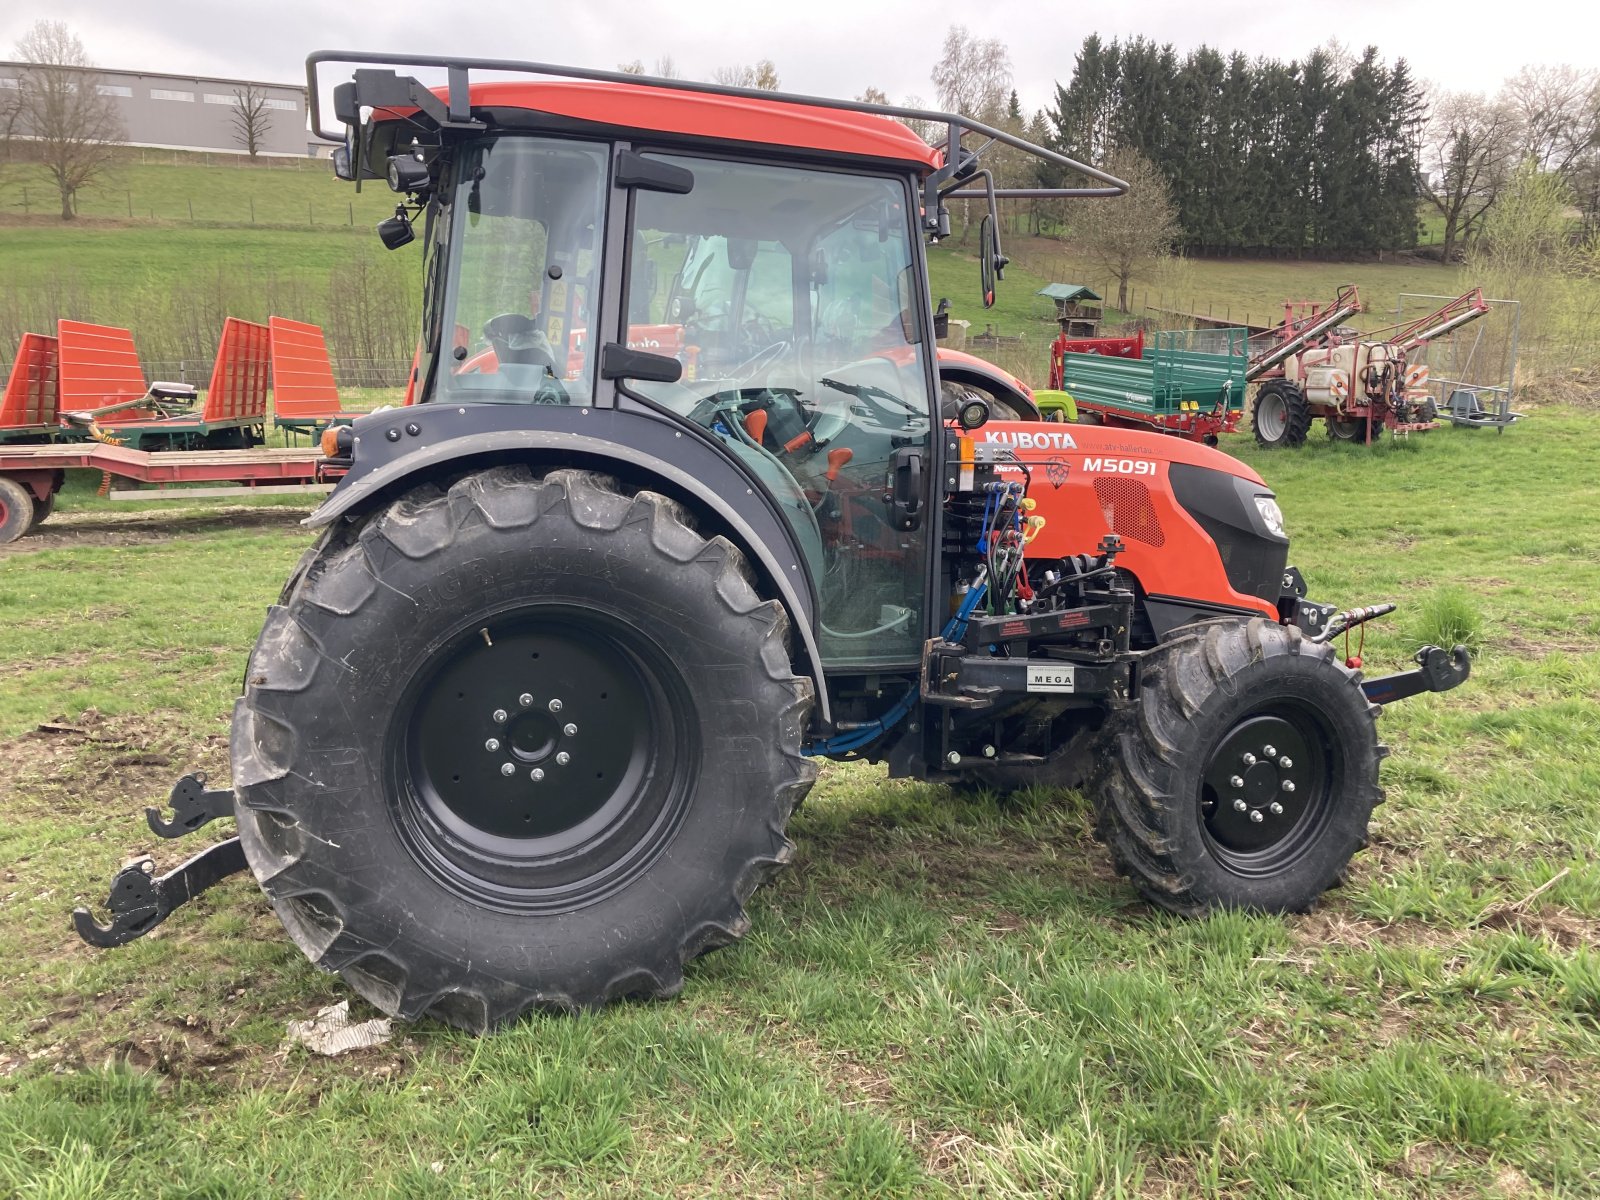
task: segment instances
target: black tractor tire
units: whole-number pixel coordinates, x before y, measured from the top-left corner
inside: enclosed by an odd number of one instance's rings
[[[1383,799],[1377,772],[1387,750],[1378,740],[1375,722],[1380,710],[1359,688],[1360,676],[1338,660],[1330,646],[1312,643],[1298,629],[1258,618],[1213,620],[1185,627],[1145,659],[1136,701],[1111,719],[1092,792],[1097,812],[1097,835],[1109,845],[1117,866],[1148,901],[1176,913],[1195,916],[1214,909],[1307,912],[1327,889],[1341,882],[1352,856],[1365,845],[1371,812]]]
[[[13,479],[0,477],[0,545],[15,541],[32,529],[34,523],[35,502],[31,492]]]
[[[744,906],[756,886],[793,856],[784,825],[817,774],[800,749],[814,695],[810,681],[792,673],[784,608],[758,596],[742,553],[723,537],[701,537],[677,503],[646,490],[628,496],[610,477],[563,469],[538,478],[525,467],[498,467],[404,495],[365,522],[336,525],[297,568],[282,603],[271,608],[236,708],[231,747],[240,837],[251,868],[289,932],[315,965],[338,974],[382,1011],[410,1020],[427,1015],[481,1033],[532,1009],[583,1010],[626,996],[670,997],[680,990],[687,961],[748,931]]]
[[[990,407],[990,420],[1014,422],[1034,422],[1041,419],[1036,411],[1031,411],[1020,401],[1000,393],[972,386],[958,381],[946,379],[941,381],[941,415],[944,420],[956,420],[963,405],[974,399],[982,400]]]
[[[1252,429],[1257,443],[1264,448],[1295,448],[1303,445],[1310,430],[1313,418],[1309,405],[1300,389],[1286,380],[1272,380],[1259,387],[1252,405]]]
[[[31,532],[48,519],[55,509],[58,493],[52,491],[46,499],[42,500],[32,496],[33,514],[27,532]]]

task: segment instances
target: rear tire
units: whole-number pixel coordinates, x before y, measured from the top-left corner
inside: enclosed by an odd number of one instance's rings
[[[745,934],[744,904],[756,886],[793,855],[783,827],[817,771],[799,752],[813,689],[790,669],[784,609],[757,596],[742,555],[725,539],[693,533],[680,506],[649,491],[626,497],[609,477],[563,470],[537,480],[523,467],[502,467],[409,493],[361,527],[337,526],[298,571],[284,602],[270,611],[236,709],[232,748],[241,840],[252,869],[293,938],[319,968],[337,972],[379,1009],[411,1020],[426,1014],[480,1033],[534,1008],[589,1009],[626,995],[673,996],[689,959]]]
[[[1309,910],[1325,890],[1341,881],[1351,857],[1365,845],[1370,812],[1382,799],[1377,770],[1387,751],[1377,740],[1375,721],[1380,709],[1359,690],[1359,675],[1338,662],[1330,646],[1311,643],[1298,630],[1261,619],[1226,619],[1186,627],[1145,661],[1137,700],[1111,720],[1094,791],[1098,835],[1109,845],[1118,867],[1149,902],[1180,914],[1197,915],[1216,908],[1281,912]]]
[[[31,497],[33,505],[33,516],[26,532],[31,532],[48,519],[56,507],[57,493],[53,492],[46,499],[40,500],[36,497]]]
[[[0,477],[0,545],[15,541],[25,535],[34,525],[35,502],[31,493],[19,483],[10,478]]]
[[[1304,444],[1312,423],[1310,407],[1300,389],[1286,380],[1273,380],[1259,387],[1252,406],[1252,429],[1258,444],[1265,448],[1294,448]]]

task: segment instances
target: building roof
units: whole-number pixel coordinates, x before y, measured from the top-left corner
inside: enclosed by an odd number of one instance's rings
[[[50,64],[50,69],[65,69],[99,75],[131,76],[143,78],[180,80],[242,86],[250,85],[287,91],[306,92],[305,83],[280,83],[268,81],[236,79],[198,73],[178,74],[131,68],[90,66],[90,67],[73,66],[61,67]],[[30,70],[47,64],[39,64],[10,61],[0,61],[0,69]]]
[[[1035,294],[1057,301],[1068,302],[1083,299],[1102,302],[1103,298],[1086,286],[1068,283],[1050,283]]]
[[[912,163],[925,172],[942,164],[943,155],[898,121],[888,117],[784,101],[684,91],[669,88],[608,82],[545,82],[506,81],[472,84],[469,100],[474,107],[524,108],[608,126],[718,139],[749,144],[776,145]],[[441,100],[447,100],[447,88],[435,91]]]

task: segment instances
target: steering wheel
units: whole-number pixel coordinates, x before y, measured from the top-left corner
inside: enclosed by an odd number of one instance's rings
[[[547,339],[532,318],[520,313],[509,312],[497,315],[485,322],[483,333],[493,350],[500,365],[525,365],[545,368],[531,401],[537,404],[570,404],[570,396],[562,383]]]
[[[732,381],[743,384],[754,382],[792,350],[792,342],[785,340],[778,340],[767,345],[730,370],[728,377]]]

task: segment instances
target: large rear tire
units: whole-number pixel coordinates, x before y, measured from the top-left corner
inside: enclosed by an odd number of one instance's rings
[[[1375,721],[1380,707],[1367,701],[1356,674],[1340,663],[1329,646],[1311,643],[1298,630],[1261,619],[1225,619],[1186,627],[1145,660],[1137,700],[1111,720],[1094,791],[1099,834],[1140,893],[1162,908],[1191,916],[1219,908],[1279,912],[1308,910],[1326,889],[1341,881],[1351,858],[1365,843],[1372,808],[1382,800],[1377,769],[1387,750],[1377,740]]]
[[[756,886],[792,855],[784,824],[816,774],[800,751],[813,688],[790,670],[784,609],[757,596],[742,554],[723,538],[695,534],[678,504],[648,491],[627,497],[610,478],[569,470],[537,478],[522,467],[503,467],[409,493],[361,527],[338,526],[302,565],[258,641],[235,717],[232,750],[241,839],[251,867],[290,934],[316,965],[339,974],[382,1011],[410,1019],[426,1014],[480,1032],[533,1008],[586,1009],[629,995],[671,996],[681,988],[684,963],[748,930],[743,906]]]
[[[1295,448],[1304,444],[1312,423],[1312,412],[1301,390],[1286,380],[1272,380],[1259,387],[1252,406],[1252,429],[1258,444],[1265,448]]]

